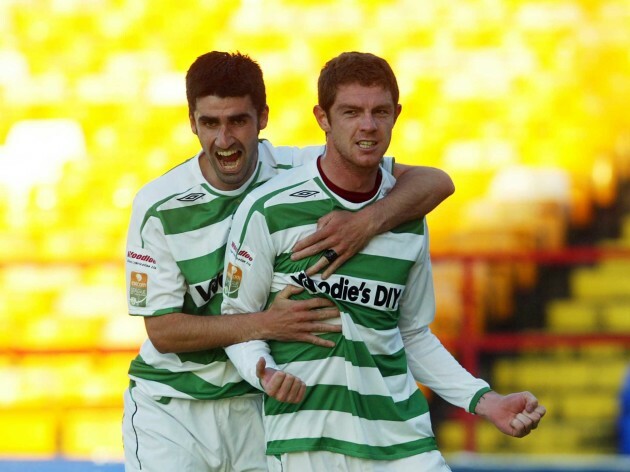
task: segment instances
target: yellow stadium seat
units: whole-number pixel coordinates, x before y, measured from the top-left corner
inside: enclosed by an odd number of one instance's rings
[[[580,268],[573,270],[570,279],[570,287],[571,291],[576,297],[586,299],[598,299],[621,296],[626,297],[630,295],[630,277],[621,277],[614,272],[610,273],[604,270],[600,270],[597,267],[593,268]]]
[[[547,326],[550,331],[571,333],[578,332],[591,332],[599,330],[597,307],[588,301],[570,300],[555,300],[549,303],[547,307],[546,318]]]
[[[436,435],[440,450],[445,453],[463,450],[466,443],[466,430],[460,421],[452,420],[446,420],[442,422],[436,430]]]
[[[103,347],[137,349],[146,338],[146,332],[143,320],[138,317],[129,315],[125,312],[119,311],[116,315],[107,320],[103,328],[99,341],[99,345]]]
[[[0,410],[0,452],[4,455],[17,455],[31,457],[53,457],[57,452],[59,420],[57,413],[46,411],[17,410]]]
[[[475,425],[475,440],[476,450],[480,453],[491,453],[500,450],[503,439],[503,434],[492,424],[486,421],[477,421]]]
[[[112,409],[83,409],[71,410],[64,415],[63,429],[61,433],[61,453],[68,458],[96,460],[122,460],[123,454],[121,425],[122,421],[122,408]]]
[[[585,392],[573,391],[566,395],[561,405],[562,412],[564,419],[585,420],[613,420],[617,418],[619,413],[619,401],[616,394],[612,392],[606,392],[602,393],[596,392]]]
[[[620,333],[630,333],[630,296],[625,300],[607,302],[602,310],[601,316],[602,318],[602,329],[606,331]]]
[[[90,349],[99,345],[104,322],[103,318],[75,318],[56,316],[50,316],[25,325],[21,331],[21,338],[15,340],[16,346],[28,349]]]

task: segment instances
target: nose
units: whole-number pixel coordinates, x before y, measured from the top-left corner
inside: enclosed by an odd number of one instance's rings
[[[229,148],[232,143],[232,135],[230,131],[228,126],[222,126],[218,129],[215,141],[216,146],[220,148],[225,149]]]
[[[376,123],[376,121],[374,117],[371,113],[365,113],[362,117],[360,124],[362,129],[367,130],[373,130],[377,128]]]

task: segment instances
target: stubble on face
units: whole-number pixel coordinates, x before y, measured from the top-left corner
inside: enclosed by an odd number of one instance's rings
[[[322,164],[327,176],[336,184],[347,190],[354,191],[369,190],[374,183],[380,162],[390,144],[393,127],[400,110],[400,105],[394,103],[390,92],[380,86],[365,86],[358,84],[348,84],[339,87],[333,105],[328,113],[316,108],[315,113],[320,125],[327,134],[327,151]]]
[[[264,110],[259,118],[249,96],[243,97],[228,97],[206,96],[197,100],[197,107],[190,120],[193,131],[197,135],[204,153],[200,158],[200,165],[204,176],[212,186],[220,190],[235,190],[242,186],[251,176],[255,170],[258,159],[258,134],[266,125],[269,110]]]

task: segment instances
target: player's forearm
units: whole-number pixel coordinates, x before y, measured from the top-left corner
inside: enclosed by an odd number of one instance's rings
[[[223,347],[255,339],[264,339],[268,335],[264,322],[264,317],[258,317],[259,313],[224,316],[199,316],[180,313],[172,313],[160,316],[146,317],[145,324],[149,338],[156,349],[162,353],[176,353],[191,352]]]
[[[487,382],[472,375],[457,361],[431,332],[427,327],[411,332],[403,333],[403,340],[410,369],[415,380],[430,388],[441,397],[452,404],[468,410],[476,405],[476,394],[489,388]]]
[[[412,167],[397,164],[394,169],[394,175],[397,179],[396,183],[387,196],[362,210],[369,214],[367,220],[372,226],[372,230],[376,234],[390,230],[404,222],[422,218],[434,209],[454,192],[454,185],[448,174],[439,169],[431,167]]]

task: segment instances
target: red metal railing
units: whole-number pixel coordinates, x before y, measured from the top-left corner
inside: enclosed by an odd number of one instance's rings
[[[446,340],[445,344],[455,349],[462,365],[474,375],[478,374],[481,354],[490,353],[521,351],[529,349],[549,349],[560,346],[577,347],[592,344],[618,344],[630,347],[630,334],[606,333],[564,334],[555,334],[524,332],[502,333],[487,333],[482,331],[477,306],[474,269],[477,263],[527,262],[542,265],[559,265],[574,266],[580,264],[593,264],[609,259],[630,259],[630,249],[607,249],[591,247],[574,247],[553,251],[540,251],[463,254],[437,254],[432,256],[433,262],[456,262],[462,264],[463,270],[462,292],[463,320],[460,337]],[[466,442],[465,447],[467,451],[476,451],[475,423],[478,417],[472,415],[462,416],[466,429]]]

